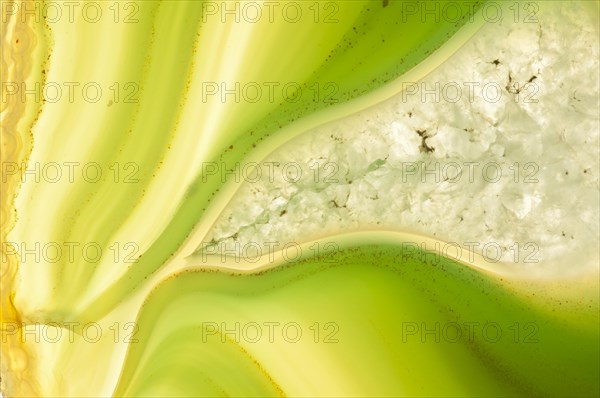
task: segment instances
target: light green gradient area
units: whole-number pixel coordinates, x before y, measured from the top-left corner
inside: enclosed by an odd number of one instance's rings
[[[221,273],[192,271],[178,275],[160,285],[147,300],[138,316],[139,343],[130,346],[116,396],[214,396],[237,395],[275,396],[280,388],[290,396],[487,396],[589,396],[598,393],[598,330],[597,297],[591,307],[578,309],[578,325],[565,322],[573,314],[561,315],[561,303],[541,309],[534,302],[511,292],[499,280],[432,253],[414,252],[408,255],[401,245],[361,245],[357,242],[319,259],[312,256],[276,267],[259,275],[229,275]],[[269,335],[268,322],[280,324]],[[293,322],[299,325],[284,332],[284,326]],[[256,326],[245,326],[252,323],[262,325],[259,339]],[[319,322],[320,334],[315,336],[314,323]],[[298,329],[303,331],[296,342]]]

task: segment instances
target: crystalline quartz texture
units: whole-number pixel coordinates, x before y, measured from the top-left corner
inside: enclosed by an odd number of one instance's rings
[[[502,262],[519,264],[532,272],[578,272],[595,260],[599,238],[598,130],[598,38],[590,20],[582,17],[581,3],[563,4],[561,11],[539,13],[538,23],[515,23],[506,17],[501,23],[488,24],[465,46],[418,85],[430,89],[453,81],[462,88],[460,99],[454,103],[429,96],[401,94],[364,112],[321,127],[295,140],[271,155],[266,161],[299,164],[303,170],[302,178],[296,183],[286,182],[279,167],[272,183],[266,178],[256,183],[245,183],[207,238],[232,248],[234,243],[299,242],[306,238],[375,227],[419,233],[462,245],[466,242],[496,243],[503,247]],[[502,178],[495,184],[482,177],[482,166],[492,163],[502,166]],[[459,163],[463,174],[458,181],[444,181],[441,169],[450,162]],[[407,174],[406,167],[413,162],[425,162],[431,171],[438,162],[441,170],[435,174]],[[497,95],[494,87],[502,87],[501,98],[496,103],[481,97],[481,87],[490,82],[489,97]],[[521,87],[535,76],[528,89],[523,89],[517,98],[506,90],[510,75],[511,84]],[[311,165],[315,162],[337,164],[337,169],[321,167],[318,180]],[[465,162],[480,162],[471,181]],[[423,151],[420,131],[428,136],[425,142],[434,152]],[[470,98],[468,85],[475,82],[475,97]],[[511,165],[520,164],[517,183]],[[452,178],[456,169],[446,168]],[[455,97],[455,92],[449,88],[448,97]],[[495,169],[491,167],[488,175],[493,178]]]

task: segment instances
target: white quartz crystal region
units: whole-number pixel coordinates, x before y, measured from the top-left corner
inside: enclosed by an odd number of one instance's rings
[[[488,23],[462,48],[422,81],[406,84],[402,93],[361,113],[315,129],[274,152],[265,162],[276,162],[273,171],[257,182],[247,180],[209,233],[206,242],[216,243],[222,251],[252,243],[305,241],[307,237],[374,228],[414,232],[475,249],[496,271],[504,264],[534,275],[575,274],[598,266],[599,226],[599,68],[597,16],[587,1],[569,1],[539,8],[532,21],[516,20],[508,15],[499,22]]]

